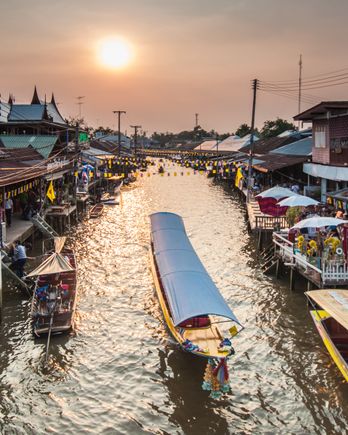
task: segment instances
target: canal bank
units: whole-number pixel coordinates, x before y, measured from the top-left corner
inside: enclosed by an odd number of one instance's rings
[[[33,341],[28,320],[29,302],[17,293],[6,293],[0,348],[1,361],[0,382],[3,399],[0,406],[1,428],[24,433],[72,433],[223,433],[343,433],[348,424],[347,403],[347,388],[323,347],[310,318],[303,292],[289,292],[287,286],[263,275],[255,255],[255,243],[247,228],[244,209],[236,196],[199,173],[189,177],[159,176],[143,177],[136,182],[136,188],[123,192],[123,207],[108,208],[102,219],[83,222],[70,232],[78,258],[79,270],[79,292],[77,332],[69,337],[55,337],[50,368],[43,368],[44,344]],[[154,293],[148,258],[149,227],[148,214],[160,210],[182,214],[192,244],[218,287],[246,328],[235,342],[236,356],[229,362],[233,390],[220,401],[211,400],[201,388],[203,369],[196,360],[178,350],[165,329]]]

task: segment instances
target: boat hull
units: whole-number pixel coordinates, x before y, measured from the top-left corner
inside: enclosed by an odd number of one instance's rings
[[[47,284],[50,285],[52,277],[51,275],[46,275],[39,277],[32,299],[31,312],[33,332],[36,337],[41,336],[49,333],[50,328],[52,333],[60,333],[67,332],[73,329],[77,300],[77,279],[76,260],[73,251],[69,250],[65,250],[61,253],[67,257],[74,268],[74,270],[70,272],[64,272],[60,274],[59,279],[61,281],[62,287],[66,289],[67,295],[61,296],[60,305],[54,308],[51,325],[51,314],[48,308],[48,303],[40,299],[36,291],[38,287],[42,287]]]
[[[327,328],[324,326],[324,322],[331,318],[330,314],[323,310],[312,310],[310,312],[315,325],[322,339],[324,344],[328,351],[331,357],[339,369],[343,376],[346,381],[348,381],[348,364],[335,344],[332,339]]]
[[[154,281],[156,292],[163,315],[165,321],[170,333],[184,351],[188,351],[183,344],[185,340],[189,340],[196,345],[197,345],[202,349],[210,350],[208,352],[190,351],[189,352],[195,355],[205,358],[223,359],[229,356],[229,352],[225,351],[221,352],[217,350],[223,338],[217,326],[213,325],[203,328],[181,328],[175,326],[171,316],[163,294],[162,286],[160,278],[158,275],[156,261],[153,252],[153,246],[151,245],[150,257],[151,269]]]

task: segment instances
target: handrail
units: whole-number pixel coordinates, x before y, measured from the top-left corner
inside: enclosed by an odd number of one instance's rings
[[[281,235],[279,232],[273,232],[273,239],[277,238],[278,239],[292,247],[293,247],[294,243],[289,240],[286,238],[282,236]]]
[[[293,252],[293,249],[288,246],[285,246],[278,241],[274,239],[273,238],[274,243],[278,246],[284,251],[288,254],[291,260],[294,260],[294,265],[299,264],[304,265],[302,266],[308,267],[320,274],[322,274],[322,270],[313,265],[306,260],[299,256]]]

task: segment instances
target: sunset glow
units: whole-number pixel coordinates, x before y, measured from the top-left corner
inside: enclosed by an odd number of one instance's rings
[[[99,45],[98,50],[98,56],[100,64],[108,68],[113,69],[117,69],[126,67],[131,61],[132,57],[132,50],[128,42],[124,40],[115,38],[111,38],[102,41]]]

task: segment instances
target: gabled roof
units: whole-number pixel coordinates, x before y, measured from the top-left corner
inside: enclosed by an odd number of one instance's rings
[[[13,148],[22,149],[30,147],[36,150],[40,155],[46,159],[51,154],[52,150],[58,139],[58,136],[53,136],[46,135],[40,136],[18,135],[0,135],[0,143],[6,148]]]
[[[294,120],[306,121],[310,121],[318,117],[321,117],[332,111],[337,113],[346,112],[348,113],[348,101],[324,101],[299,114],[294,116]]]

